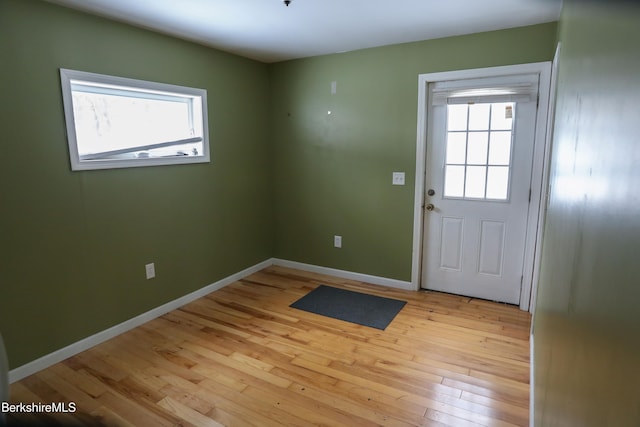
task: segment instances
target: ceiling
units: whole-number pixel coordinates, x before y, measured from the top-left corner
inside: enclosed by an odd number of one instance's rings
[[[342,52],[372,47],[544,23],[559,20],[561,0],[293,0],[287,8],[281,0],[46,0],[59,4],[192,41],[267,63],[297,58]]]

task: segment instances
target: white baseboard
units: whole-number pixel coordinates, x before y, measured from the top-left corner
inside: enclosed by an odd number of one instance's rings
[[[274,265],[322,274],[331,275],[336,277],[364,282],[384,286],[407,290],[417,290],[414,285],[410,282],[353,272],[325,267],[274,258],[272,261]]]
[[[126,321],[62,348],[26,364],[9,371],[9,383],[13,383],[88,349],[105,341],[130,330],[217,290],[222,288],[270,266],[275,265],[291,268],[374,284],[407,290],[416,290],[412,283],[403,281],[341,270],[279,259],[271,258],[179,298],[162,305]]]
[[[530,341],[529,339],[530,347],[530,396],[529,419],[529,423],[530,427],[534,427],[535,421],[535,413],[534,406],[535,402],[534,398],[535,388],[535,376],[534,353],[534,335],[530,333]]]
[[[13,383],[92,347],[154,319],[208,294],[229,285],[269,266],[273,265],[273,260],[269,259],[200,289],[162,305],[124,322],[76,342],[19,367],[9,371],[9,382]]]

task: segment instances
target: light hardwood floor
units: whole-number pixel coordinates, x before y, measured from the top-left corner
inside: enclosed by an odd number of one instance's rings
[[[128,426],[367,426],[528,426],[530,315],[512,306],[434,292],[410,292],[273,266],[11,385],[12,402],[75,402],[80,412],[96,416],[107,425]],[[393,322],[383,331],[292,309],[289,305],[320,284],[324,284],[409,301]]]

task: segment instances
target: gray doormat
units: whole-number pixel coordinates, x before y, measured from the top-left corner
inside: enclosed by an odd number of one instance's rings
[[[361,325],[384,330],[405,305],[406,301],[399,300],[382,297],[336,288],[324,285],[323,284],[289,306],[297,309]]]

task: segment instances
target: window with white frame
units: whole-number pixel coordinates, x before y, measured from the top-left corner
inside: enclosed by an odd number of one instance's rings
[[[62,91],[72,170],[98,169],[210,162],[207,116],[207,91],[202,89],[110,76],[60,68]]]
[[[505,201],[509,200],[512,155],[513,147],[515,109],[518,102],[530,102],[536,100],[538,89],[538,75],[515,75],[507,76],[438,82],[434,84],[431,97],[433,105],[447,105],[446,147],[444,165],[444,189],[443,194],[444,198],[489,201]]]
[[[499,200],[507,200],[508,196],[513,132],[513,115],[515,102],[502,103],[459,104],[447,106],[447,128],[444,196],[448,198]]]

